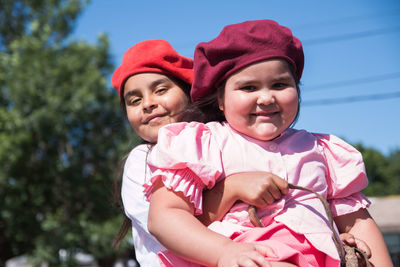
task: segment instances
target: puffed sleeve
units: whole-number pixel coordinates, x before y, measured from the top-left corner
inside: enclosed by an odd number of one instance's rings
[[[151,179],[144,185],[147,198],[150,198],[153,186],[158,179],[161,179],[166,187],[177,192],[182,192],[194,205],[196,214],[202,213],[202,190],[206,187],[211,189],[222,172],[221,153],[218,145],[209,127],[205,124],[195,122],[187,123],[173,123],[159,129],[158,142],[152,149],[148,158],[148,164],[152,172]]]
[[[334,216],[338,216],[354,212],[362,208],[367,208],[371,202],[360,192],[368,185],[368,181],[361,153],[352,146],[341,139],[333,135],[315,134],[318,139],[318,143],[324,154],[327,165],[327,174],[328,194],[327,199],[330,204]]]

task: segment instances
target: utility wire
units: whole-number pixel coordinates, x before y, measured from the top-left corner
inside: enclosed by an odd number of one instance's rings
[[[343,41],[356,39],[369,37],[372,36],[376,36],[398,32],[400,31],[400,26],[396,26],[396,27],[387,28],[383,28],[358,32],[349,33],[345,34],[322,37],[310,39],[304,39],[301,41],[304,47],[305,46],[310,46],[323,44],[327,43],[331,43]]]
[[[313,22],[297,25],[292,28],[298,30],[299,30],[330,25],[336,25],[339,23],[345,23],[363,20],[366,19],[370,19],[374,17],[393,16],[400,14],[400,9],[395,10],[385,11],[380,12],[362,15],[322,21],[317,22]],[[372,30],[359,33],[354,33],[342,35],[326,37],[311,39],[302,39],[302,44],[313,45],[317,45],[323,43],[333,42],[340,41],[348,39],[353,39],[376,35],[385,34],[393,32],[399,31],[399,27],[394,28],[388,28],[377,30]],[[187,43],[182,43],[178,45],[183,49],[188,51],[192,51],[195,46],[200,42],[205,40],[193,40]],[[186,55],[190,57],[193,57],[193,55]]]
[[[321,44],[326,43],[331,43],[340,41],[349,40],[368,37],[371,36],[375,36],[385,34],[392,33],[400,31],[400,26],[396,27],[388,28],[383,28],[374,30],[370,30],[345,34],[332,36],[322,37],[320,38],[310,39],[302,41],[303,45],[307,45],[308,46]]]
[[[307,85],[302,86],[303,89],[304,87],[304,92],[326,90],[324,89],[332,88],[348,86],[352,86],[355,85],[381,81],[392,79],[400,78],[400,72],[393,72],[395,73],[390,73],[379,75],[361,78],[341,81],[322,84],[316,85],[307,86]]]
[[[315,100],[303,101],[301,103],[302,106],[308,106],[327,105],[338,104],[355,102],[368,101],[376,101],[380,100],[389,99],[400,98],[400,91],[395,92],[380,94],[362,95],[346,97],[329,99],[319,99]]]
[[[400,9],[396,9],[398,10],[392,10],[373,13],[355,16],[352,16],[335,19],[326,20],[307,23],[296,25],[293,27],[296,31],[300,30],[326,26],[342,24],[352,22],[368,19],[368,20],[375,17],[386,18],[389,16],[395,16],[399,14],[400,14]]]
[[[400,31],[400,26],[377,29],[346,34],[310,39],[302,41],[303,45],[309,46],[348,40],[393,33]],[[367,95],[361,95],[338,98],[322,99],[303,101],[301,105],[304,106],[330,105],[366,101],[375,101],[389,99],[400,98],[400,91],[396,92]],[[395,79],[400,77],[400,72],[394,72],[396,73],[391,73],[356,79],[329,83],[311,86],[304,86],[305,92],[310,91],[321,90],[329,88],[348,86],[391,79]],[[306,28],[341,23],[369,18],[383,14],[381,13],[376,13],[374,14],[366,15],[343,18],[339,20],[330,20],[312,24],[306,24],[300,25],[297,29],[302,28]],[[399,15],[400,10],[394,10],[390,12],[385,12],[385,16],[390,15]]]

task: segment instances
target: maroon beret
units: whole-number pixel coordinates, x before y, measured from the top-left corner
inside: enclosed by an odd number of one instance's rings
[[[294,36],[289,28],[280,25],[276,22],[271,20],[258,20],[256,21],[248,21],[236,24],[226,26],[216,38],[208,42],[199,43],[195,49],[194,58],[194,79],[191,92],[191,97],[193,101],[210,94],[226,79],[236,71],[253,63],[264,60],[274,58],[281,58],[286,60],[293,66],[299,80],[302,74],[304,63],[304,56],[301,42]]]
[[[135,74],[149,72],[162,74],[174,77],[187,83],[191,84],[193,80],[193,59],[179,55],[168,42],[164,40],[157,39],[155,40],[150,40],[139,42],[126,51],[123,57],[122,64],[114,71],[112,78],[112,84],[120,96],[126,81],[129,77]]]

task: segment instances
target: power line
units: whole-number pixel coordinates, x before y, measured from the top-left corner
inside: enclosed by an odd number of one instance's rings
[[[396,26],[396,27],[387,28],[383,28],[358,32],[349,33],[345,34],[330,36],[311,39],[304,39],[301,41],[304,47],[305,46],[309,46],[322,44],[326,43],[330,43],[349,40],[363,38],[367,37],[393,33],[400,31],[400,26]],[[185,48],[186,50],[186,44],[185,46],[184,44]]]
[[[319,90],[317,91],[323,90],[329,88],[334,88],[338,87],[351,86],[355,85],[381,81],[392,79],[400,78],[400,72],[393,72],[395,73],[390,73],[379,75],[360,78],[356,79],[340,81],[316,85],[307,86],[303,86],[304,90],[304,92],[315,91]]]
[[[293,27],[296,31],[304,29],[306,29],[318,27],[325,27],[325,26],[342,24],[350,22],[358,21],[368,19],[368,20],[375,17],[383,18],[383,17],[387,18],[389,16],[395,16],[399,14],[400,14],[400,9],[396,9],[398,10],[390,10],[386,11],[367,14],[355,16],[344,17],[336,19],[333,19],[321,21],[306,23],[295,26]]]
[[[311,46],[312,45],[316,45],[324,43],[329,43],[341,41],[354,39],[363,38],[371,36],[375,36],[385,34],[391,33],[395,32],[400,31],[400,25],[399,27],[385,28],[378,29],[374,30],[370,30],[345,34],[332,36],[310,39],[302,41],[303,45]]]
[[[341,98],[321,99],[305,101],[302,101],[301,105],[304,106],[328,105],[356,102],[369,101],[375,101],[389,99],[400,98],[400,91],[388,93],[381,94],[363,95],[344,97]]]
[[[293,29],[296,36],[297,36],[296,32],[301,31],[305,29],[315,28],[335,25],[352,22],[379,17],[380,18],[386,18],[390,16],[396,16],[400,14],[400,9],[396,9],[394,10],[389,10],[355,16],[342,17],[342,18],[326,20],[300,24],[293,25],[292,29]],[[343,40],[347,36],[341,35],[337,36],[334,36],[322,38],[308,39],[302,39],[303,44],[308,42],[312,45],[323,43],[330,42],[330,39],[335,39],[332,41],[338,41]],[[185,55],[191,57],[194,56],[190,54],[195,46],[200,42],[204,41],[204,39],[199,39],[195,38],[197,39],[175,45],[183,50],[191,51]],[[360,38],[361,36],[351,36],[354,34],[348,34],[350,39]],[[369,30],[363,34],[370,32],[369,34],[375,35],[378,33],[372,34]],[[338,37],[341,40],[334,40]],[[397,27],[394,31],[398,31]],[[363,37],[367,36],[362,36]]]

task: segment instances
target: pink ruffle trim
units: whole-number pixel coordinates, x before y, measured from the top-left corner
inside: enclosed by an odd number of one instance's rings
[[[337,199],[333,199],[329,200],[330,206],[334,217],[339,216],[358,211],[360,209],[369,207],[371,202],[361,193],[356,193],[344,198]]]
[[[173,171],[166,172],[161,169],[157,169],[153,174],[151,179],[143,185],[144,187],[144,192],[148,202],[150,199],[155,182],[159,179],[161,179],[165,187],[176,192],[182,192],[186,198],[187,196],[192,204],[193,203],[195,210],[195,215],[202,213],[202,191],[205,186],[201,181],[196,174],[194,174],[191,170],[186,168]]]

